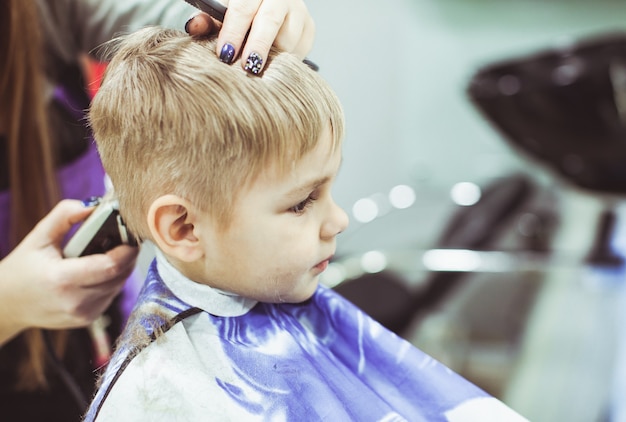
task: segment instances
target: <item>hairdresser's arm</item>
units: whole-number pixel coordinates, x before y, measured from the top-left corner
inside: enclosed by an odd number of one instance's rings
[[[55,38],[47,41],[56,49],[62,50],[60,55],[69,59],[73,58],[82,53],[91,53],[98,57],[98,47],[117,36],[134,31],[147,25],[159,25],[183,31],[186,21],[198,10],[182,0],[55,0],[41,3],[41,7],[53,22],[44,22],[46,35]]]
[[[103,312],[119,292],[134,267],[137,255],[137,248],[121,246],[105,254],[100,254],[79,258],[63,259],[61,251],[61,241],[72,225],[85,219],[93,209],[83,207],[80,201],[64,200],[55,207],[7,257],[0,261],[0,346],[27,328],[36,327],[54,329],[81,327],[89,324]]]

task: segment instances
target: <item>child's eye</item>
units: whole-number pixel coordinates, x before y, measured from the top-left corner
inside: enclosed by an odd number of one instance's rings
[[[289,211],[294,213],[297,214],[303,214],[310,205],[314,202],[316,198],[312,195],[309,195],[305,200],[290,208]]]

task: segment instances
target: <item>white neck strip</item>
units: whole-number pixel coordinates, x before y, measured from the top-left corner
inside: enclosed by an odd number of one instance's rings
[[[192,281],[179,272],[167,259],[160,250],[156,250],[157,269],[163,281],[172,292],[180,299],[193,307],[197,307],[213,315],[227,317],[240,316],[245,314],[256,305],[257,301],[217,289],[211,287],[207,285]]]

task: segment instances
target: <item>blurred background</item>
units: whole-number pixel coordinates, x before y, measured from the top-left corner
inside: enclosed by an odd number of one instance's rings
[[[507,60],[532,57],[534,53],[554,48],[566,50],[582,39],[626,31],[626,2],[603,0],[588,1],[526,0],[396,0],[388,3],[369,0],[316,0],[307,3],[317,25],[317,39],[310,56],[344,103],[347,121],[344,160],[335,190],[335,198],[351,217],[351,227],[339,237],[337,256],[322,281],[333,286],[381,322],[534,421],[595,421],[626,420],[621,404],[625,375],[622,345],[626,332],[623,257],[626,247],[623,198],[617,152],[608,152],[591,166],[587,156],[609,144],[620,148],[621,130],[618,76],[612,73],[613,91],[606,93],[610,111],[599,113],[585,111],[585,106],[598,110],[595,86],[578,88],[575,79],[586,71],[608,74],[606,69],[589,70],[575,54],[560,54],[576,63],[542,68],[548,82],[535,84],[533,102],[507,108],[507,100],[528,92],[522,75],[495,78],[495,94],[479,84],[475,94],[503,98],[492,110],[507,110],[501,121],[513,121],[520,110],[538,110],[536,116],[520,116],[517,139],[541,147],[553,137],[557,144],[553,159],[570,139],[582,148],[561,154],[554,167],[505,136],[469,96],[468,89],[480,70]],[[542,109],[554,86],[589,90],[554,103],[550,110],[559,115],[559,126],[526,137]],[[614,160],[615,174],[590,174],[610,168],[602,160]],[[586,117],[594,121],[589,132]],[[593,140],[596,128],[603,135]]]

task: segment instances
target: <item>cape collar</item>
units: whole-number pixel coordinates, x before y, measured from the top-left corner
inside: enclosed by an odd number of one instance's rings
[[[198,283],[186,277],[182,274],[170,263],[167,260],[163,253],[158,250],[156,252],[157,269],[164,283],[172,292],[176,296],[181,300],[191,306],[199,308],[215,316],[228,317],[232,317],[244,315],[257,304],[257,301],[217,289],[211,287],[207,285]]]

